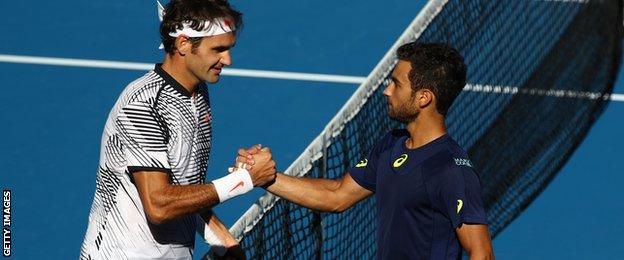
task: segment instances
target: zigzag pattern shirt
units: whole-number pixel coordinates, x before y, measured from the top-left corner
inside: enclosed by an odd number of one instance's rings
[[[132,173],[139,171],[158,171],[168,173],[172,184],[179,185],[200,184],[204,182],[211,145],[211,113],[207,87],[203,83],[197,86],[194,96],[190,93],[161,68],[161,64],[157,64],[154,69],[128,85],[122,93],[110,113],[102,136],[99,168],[96,179],[96,190],[89,218],[89,223],[81,250],[80,259],[146,259],[153,258],[180,259],[191,259],[196,229],[203,220],[195,215],[187,216],[159,225],[153,225],[148,222],[136,187],[133,182]]]

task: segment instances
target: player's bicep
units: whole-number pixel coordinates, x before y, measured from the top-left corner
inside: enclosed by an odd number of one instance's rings
[[[449,219],[454,228],[459,227],[462,223],[479,224],[487,224],[486,220],[486,216],[481,195],[481,187],[477,175],[472,169],[465,167],[455,167],[453,166],[445,172],[444,179],[439,191],[439,206]]]
[[[161,196],[163,189],[170,185],[169,180],[168,174],[164,172],[154,171],[140,171],[132,173],[134,182],[138,192],[145,211],[148,215],[148,218],[151,215],[158,214],[157,210],[159,209],[158,200],[158,196]]]
[[[348,174],[349,180],[362,187],[372,192],[376,190],[376,168],[378,157],[378,153],[374,150],[369,156],[361,161],[349,170],[345,175],[345,178]]]
[[[346,173],[342,179],[339,187],[337,192],[339,196],[344,203],[344,207],[345,209],[350,207],[354,204],[369,196],[373,194],[373,192],[364,187],[359,184],[351,177],[350,173]]]
[[[115,121],[116,135],[117,139],[109,142],[120,142],[126,161],[129,172],[143,171],[166,170],[170,169],[167,151],[167,145],[169,138],[169,132],[165,122],[156,112],[150,103],[136,101],[125,105],[119,112]]]
[[[457,236],[462,246],[469,254],[471,258],[484,259],[492,259],[493,255],[491,241],[487,226],[482,224],[461,224],[456,230]]]

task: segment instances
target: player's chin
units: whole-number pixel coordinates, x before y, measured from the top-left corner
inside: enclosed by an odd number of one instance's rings
[[[396,114],[394,110],[392,105],[388,104],[388,114],[391,115]]]
[[[216,83],[219,81],[220,77],[220,75],[216,74],[209,73],[211,74],[207,76],[209,77],[206,77],[205,81],[211,84]]]

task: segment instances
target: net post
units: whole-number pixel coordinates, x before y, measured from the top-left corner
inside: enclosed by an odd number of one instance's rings
[[[255,249],[257,255],[259,252],[259,257],[264,257],[267,255],[265,255],[267,251],[266,248],[266,244],[264,243],[253,243],[258,246]],[[255,238],[260,240],[264,239],[265,235],[265,228],[260,228],[258,234],[259,235]],[[257,239],[256,241],[258,241]]]
[[[322,220],[320,214],[320,213],[315,211],[314,213],[313,211],[313,217],[312,224],[314,228],[315,226],[314,232],[316,240],[316,250],[315,259],[319,260],[322,259],[323,241],[323,235],[322,231],[323,229]]]
[[[624,34],[622,34],[622,32],[624,29],[624,0],[620,0],[619,2],[618,0],[618,7],[620,11],[619,14],[618,21],[619,19],[622,23],[622,27],[621,25],[619,32],[620,32],[620,38],[621,40],[623,36],[624,38]]]
[[[285,242],[284,248],[285,246],[284,255],[285,259],[293,259],[292,255],[293,249],[291,241],[292,241],[292,235],[290,231],[291,223],[290,215],[291,211],[291,204],[289,203],[283,203],[284,205],[284,214],[282,214],[282,216],[284,224],[283,233],[285,239],[284,244]]]
[[[316,237],[317,242],[316,247],[316,259],[321,260],[323,257],[323,245],[325,238],[325,228],[323,220],[320,212],[313,211],[313,225],[316,227],[314,232]],[[321,163],[319,171],[319,178],[327,178],[327,152],[329,143],[328,141],[331,136],[326,133],[332,132],[327,130],[325,135],[322,136],[322,156],[320,161]]]

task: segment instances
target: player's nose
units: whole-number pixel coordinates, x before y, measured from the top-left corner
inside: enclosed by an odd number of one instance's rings
[[[221,63],[226,66],[230,66],[232,64],[232,60],[231,55],[229,50],[223,53],[221,57],[220,62]]]
[[[394,83],[391,83],[384,89],[383,94],[384,95],[388,97],[391,96],[392,92],[391,91],[392,88]]]

